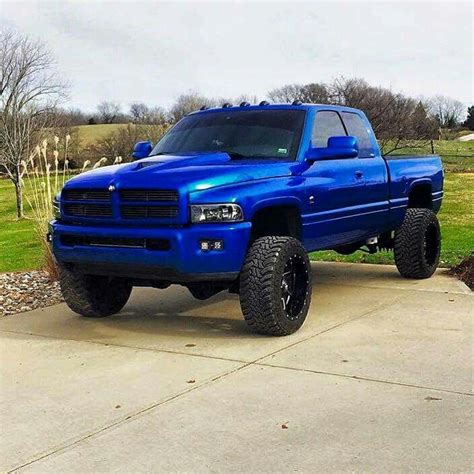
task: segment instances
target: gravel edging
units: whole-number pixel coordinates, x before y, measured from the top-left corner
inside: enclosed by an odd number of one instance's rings
[[[53,305],[63,301],[58,282],[51,282],[46,272],[41,271],[29,271],[25,272],[17,272],[0,274],[0,317],[22,313],[28,311]]]

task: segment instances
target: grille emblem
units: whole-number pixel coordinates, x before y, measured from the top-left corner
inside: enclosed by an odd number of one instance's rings
[[[110,185],[108,188],[108,191],[112,192],[116,190],[116,189],[114,185]]]

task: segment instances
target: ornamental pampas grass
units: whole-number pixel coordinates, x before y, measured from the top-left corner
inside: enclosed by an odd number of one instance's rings
[[[36,235],[42,245],[44,257],[43,268],[49,275],[51,279],[57,279],[58,275],[50,245],[46,239],[49,221],[53,218],[53,200],[60,191],[65,183],[72,175],[69,168],[68,147],[70,136],[65,136],[64,153],[61,166],[60,161],[60,154],[58,147],[61,141],[59,137],[54,136],[54,149],[48,154],[48,140],[43,140],[42,144],[35,147],[34,151],[27,160],[22,161],[22,179],[25,191],[25,199],[31,210],[31,216],[34,221]],[[107,160],[103,158],[93,165],[93,169],[103,165]],[[80,172],[85,172],[91,163],[88,159],[84,164]]]

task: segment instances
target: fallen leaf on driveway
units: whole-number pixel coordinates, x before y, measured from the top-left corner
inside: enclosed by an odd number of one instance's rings
[[[194,347],[197,345],[195,344],[189,343],[191,344],[186,344],[185,347]]]
[[[188,384],[192,384],[195,383],[195,380],[193,379],[187,381]]]
[[[441,398],[439,398],[428,396],[424,398],[426,399],[424,400],[429,401],[439,401],[443,399]]]

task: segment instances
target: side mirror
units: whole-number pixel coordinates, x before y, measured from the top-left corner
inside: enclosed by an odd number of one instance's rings
[[[148,141],[142,141],[136,143],[132,156],[135,160],[144,158],[148,157],[151,152],[153,148],[152,142]]]
[[[353,158],[357,157],[359,150],[357,137],[351,136],[333,136],[328,139],[327,146],[326,148],[311,147],[306,154],[305,158],[308,162],[313,163],[318,160],[340,159]]]

